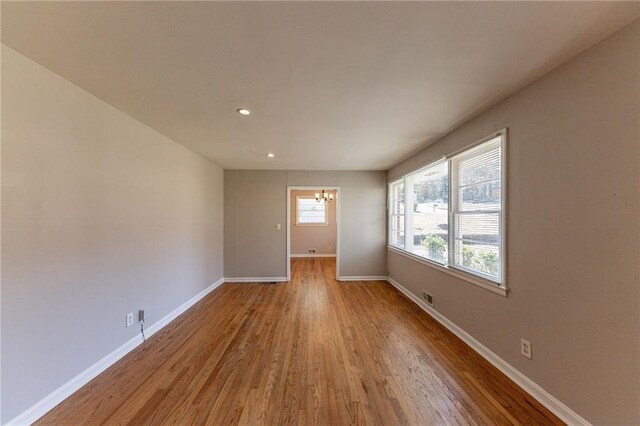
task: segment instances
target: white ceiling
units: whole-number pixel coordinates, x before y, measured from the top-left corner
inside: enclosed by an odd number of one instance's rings
[[[464,121],[638,17],[639,2],[491,2],[408,3],[356,2],[235,2],[225,3],[191,2],[2,2],[2,42],[177,142],[205,156],[225,168],[357,170],[385,170],[420,147],[429,144]],[[235,112],[240,105],[249,108],[253,115],[244,118]],[[276,158],[268,159],[265,153],[274,151]]]

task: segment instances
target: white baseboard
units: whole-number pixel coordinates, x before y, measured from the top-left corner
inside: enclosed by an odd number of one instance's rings
[[[71,395],[91,380],[101,373],[143,342],[142,335],[137,335],[92,365],[29,408],[8,422],[7,425],[29,425],[33,423],[65,399]],[[221,278],[187,301],[145,330],[147,338],[153,335],[212,291],[223,283],[225,279]]]
[[[335,258],[337,254],[319,254],[315,253],[317,254],[291,254],[290,257],[293,258]]]
[[[524,390],[568,425],[583,426],[591,426],[591,424],[560,401],[547,392],[537,384],[497,355],[477,340],[432,307],[427,304],[396,281],[389,277],[388,282],[405,295],[436,320],[458,337],[489,362]]]
[[[590,426],[589,422],[573,411],[534,382],[490,350],[466,332],[394,280],[383,276],[347,276],[339,277],[339,281],[361,281],[386,280],[426,312],[457,336],[558,417],[569,425],[584,426]],[[72,379],[8,422],[7,425],[28,425],[33,423],[61,402],[124,356],[143,342],[142,337],[138,335],[133,338],[89,367]],[[147,337],[150,337],[224,282],[260,282],[287,281],[284,277],[254,277],[250,278],[222,278],[193,297],[147,329]]]
[[[387,276],[340,276],[336,279],[339,281],[387,281]]]
[[[247,282],[286,282],[289,280],[285,277],[231,277],[227,278],[224,278],[224,282],[236,283]]]

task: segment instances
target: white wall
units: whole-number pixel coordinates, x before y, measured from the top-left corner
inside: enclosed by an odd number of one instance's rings
[[[392,277],[419,297],[423,288],[435,296],[435,308],[498,355],[592,423],[606,425],[640,425],[640,25],[635,22],[578,56],[389,171],[389,181],[504,127],[509,127],[508,182],[508,281],[511,291],[506,298],[392,252],[388,252],[388,267]],[[519,354],[520,337],[533,343],[533,360],[528,360]]]
[[[125,329],[125,314],[150,306],[152,324],[222,277],[223,172],[220,168],[110,106],[12,50],[2,46],[2,363],[2,422],[6,422],[139,333],[138,325]]]
[[[386,173],[378,171],[291,171],[269,170],[224,170],[225,188],[224,217],[225,277],[286,277],[287,270],[286,257],[286,218],[287,186],[340,187],[340,276],[386,276],[385,232]],[[281,231],[276,230],[276,223],[282,224]]]

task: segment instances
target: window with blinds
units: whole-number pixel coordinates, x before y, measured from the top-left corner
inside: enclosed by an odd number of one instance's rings
[[[452,233],[450,237],[453,250],[452,265],[469,272],[480,275],[493,281],[500,282],[502,277],[501,264],[502,178],[501,150],[502,138],[498,137],[451,158],[451,188],[452,202],[451,211]]]
[[[326,204],[323,202],[317,202],[314,197],[304,197],[298,196],[296,199],[296,225],[327,225],[328,223],[326,211]]]
[[[505,132],[502,131],[454,155],[444,158],[389,184],[389,246],[434,263],[482,278],[491,284],[504,285],[504,249],[503,244],[504,230],[504,156]]]

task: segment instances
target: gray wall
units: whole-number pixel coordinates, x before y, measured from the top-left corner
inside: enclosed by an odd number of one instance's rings
[[[575,411],[594,424],[640,424],[640,204],[640,48],[639,25],[636,21],[389,171],[389,180],[504,127],[509,127],[508,271],[509,295],[505,298],[392,252],[388,252],[388,267],[392,277],[417,295],[425,288],[434,294],[436,309]],[[533,360],[528,360],[518,353],[521,336],[533,343]]]
[[[386,172],[310,171],[224,170],[224,223],[225,277],[286,277],[286,208],[287,186],[340,186],[340,191],[340,269],[340,276],[375,276],[386,275],[385,231],[386,209]],[[277,222],[283,225],[280,231],[275,230]]]
[[[125,329],[125,314],[150,306],[153,324],[222,276],[222,222],[223,172],[219,167],[180,146],[12,50],[2,46],[2,330],[2,422],[6,422],[139,333],[138,325]]]

